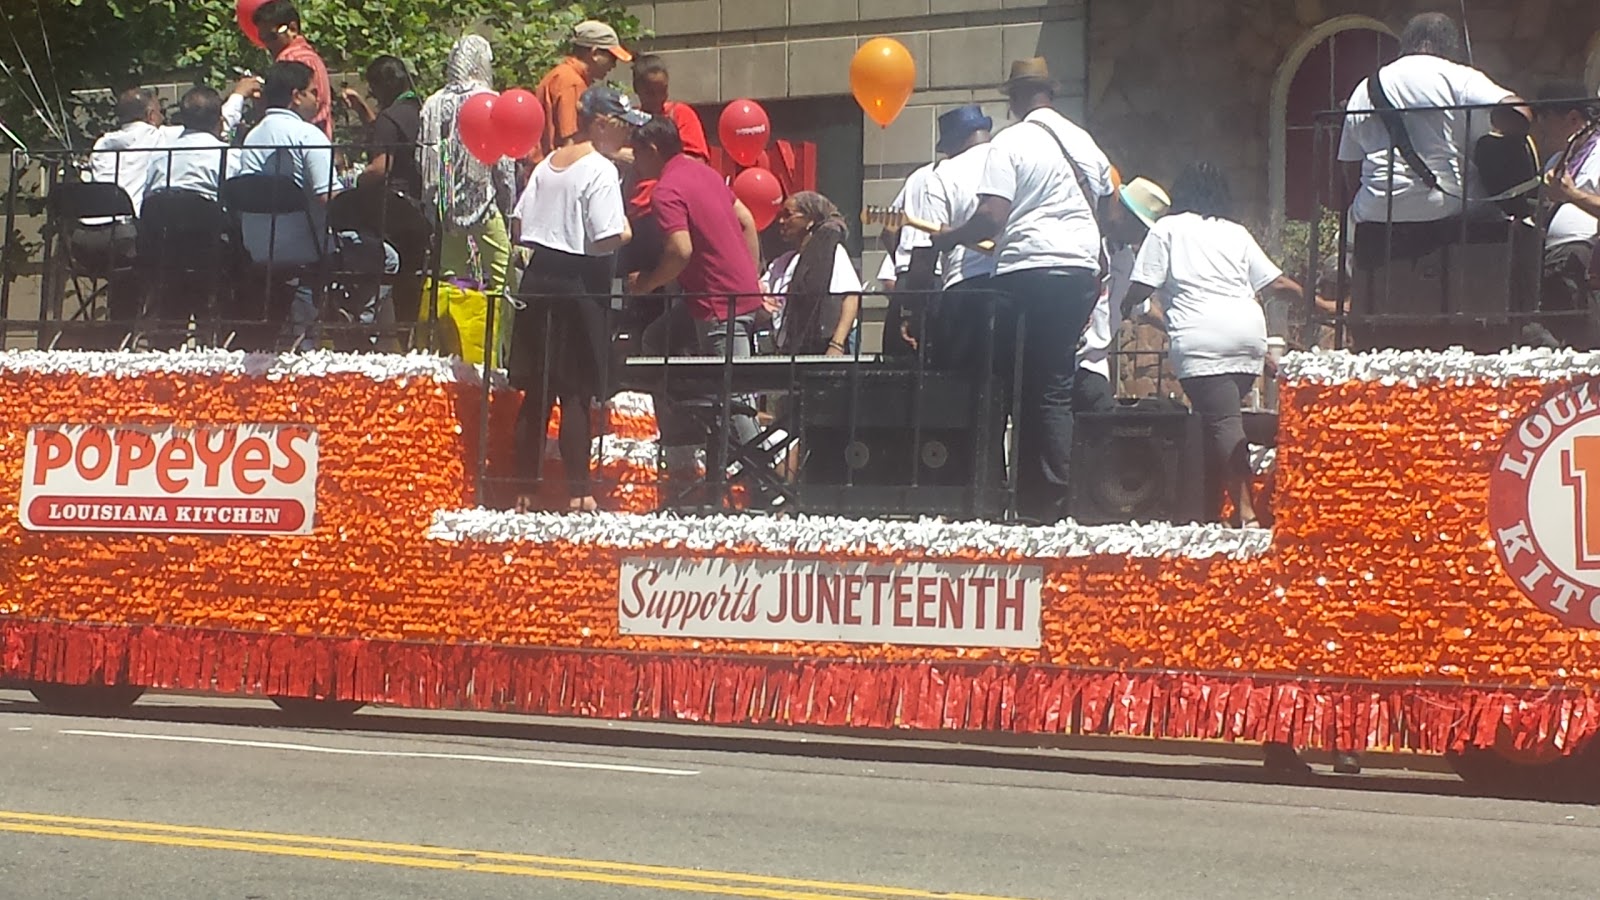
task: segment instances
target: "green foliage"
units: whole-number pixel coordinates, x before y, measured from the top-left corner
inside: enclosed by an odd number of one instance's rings
[[[1314,236],[1318,250],[1317,259],[1325,261],[1337,257],[1339,245],[1340,215],[1338,211],[1324,208],[1321,212],[1321,219],[1313,236],[1312,222],[1292,221],[1285,222],[1281,234],[1281,249],[1275,262],[1285,272],[1308,286],[1316,284],[1316,273],[1310,272],[1312,243]]]
[[[248,43],[237,27],[233,0],[0,0],[0,58],[11,71],[0,70],[0,119],[31,144],[48,140],[49,131],[34,109],[44,105],[52,119],[81,119],[75,142],[81,142],[88,115],[72,92],[192,79],[224,90],[244,69],[262,73],[270,63],[266,52]],[[487,36],[495,48],[499,87],[533,86],[545,70],[559,60],[570,26],[588,17],[612,23],[625,40],[639,36],[638,21],[616,0],[297,0],[305,32],[333,71],[359,71],[375,56],[392,53],[408,61],[425,93],[439,86],[449,51],[458,35],[471,30]]]

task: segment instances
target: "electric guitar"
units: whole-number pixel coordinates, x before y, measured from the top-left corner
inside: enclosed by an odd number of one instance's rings
[[[907,227],[932,234],[942,231],[941,226],[930,223],[910,215],[899,209],[876,206],[866,206],[861,213],[861,221],[863,225],[879,225],[883,227],[897,230]],[[991,240],[985,240],[972,245],[972,249],[988,254],[994,252],[996,244]]]

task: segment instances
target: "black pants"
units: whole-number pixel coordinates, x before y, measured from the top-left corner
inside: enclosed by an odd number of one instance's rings
[[[93,317],[85,315],[83,328],[64,326],[64,330],[71,333],[57,343],[62,348],[93,349],[116,349],[135,328],[134,322],[143,315],[146,289],[144,281],[136,266],[137,227],[132,221],[112,224],[77,227],[70,232],[70,239],[73,268],[79,271],[100,273],[105,279],[106,289],[105,309],[107,325],[95,326]],[[77,310],[64,309],[64,319],[71,319]],[[70,279],[76,292],[78,279]]]
[[[526,305],[513,316],[510,373],[513,385],[525,391],[515,433],[519,479],[536,484],[541,483],[548,418],[557,401],[562,408],[557,440],[570,499],[591,496],[592,405],[609,394],[609,336],[608,320],[612,258],[576,255],[538,246],[521,280],[519,295]]]
[[[1205,482],[1206,501],[1209,521],[1220,519],[1224,489],[1249,477],[1250,471],[1242,414],[1243,400],[1253,389],[1257,376],[1252,374],[1230,373],[1181,379],[1181,384],[1192,408],[1200,416],[1204,434]]]
[[[1073,432],[1072,399],[1076,368],[1076,347],[1091,314],[1101,286],[1096,273],[1083,268],[1027,269],[995,277],[990,284],[1005,295],[997,337],[1005,351],[996,358],[1020,362],[1020,376],[1017,385],[1020,420],[1014,423],[1016,445],[1018,514],[1026,520],[1053,524],[1065,516],[1070,492],[1069,482]],[[1020,360],[1014,343],[1020,340]]]
[[[1580,350],[1600,349],[1600,304],[1595,291],[1590,288],[1588,274],[1594,254],[1594,241],[1577,241],[1558,245],[1545,251],[1542,276],[1541,307],[1543,311],[1554,312],[1585,311],[1588,315],[1553,317],[1548,320],[1550,330],[1567,345]]]

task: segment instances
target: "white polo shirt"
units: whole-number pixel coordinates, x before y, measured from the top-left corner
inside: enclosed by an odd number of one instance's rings
[[[1133,268],[1136,256],[1132,248],[1124,246],[1109,255],[1109,271],[1102,284],[1102,292],[1094,308],[1078,353],[1079,368],[1096,373],[1109,380],[1111,376],[1110,358],[1114,341],[1121,327],[1122,319],[1121,304],[1131,285]]]
[[[977,192],[1011,201],[1013,210],[997,243],[996,275],[1041,268],[1098,269],[1101,237],[1092,204],[1111,193],[1110,162],[1088,133],[1050,108],[1030,112],[1024,119],[995,135]],[[1074,167],[1063,154],[1063,147],[1082,170],[1096,198],[1086,198],[1079,187]]]

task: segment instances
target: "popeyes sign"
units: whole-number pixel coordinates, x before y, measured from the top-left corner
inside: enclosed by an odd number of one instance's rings
[[[919,562],[869,563],[821,561],[636,557],[623,559],[619,573],[619,623],[621,633],[673,637],[944,646],[975,648],[1038,648],[1041,644],[1041,566]]]
[[[1600,628],[1600,381],[1571,385],[1545,399],[1514,427],[1497,458],[1490,479],[1490,523],[1497,552],[1508,576],[1530,600],[1568,625]]]
[[[317,431],[309,425],[119,426],[74,424],[35,426],[28,432],[20,504],[21,524],[29,530],[245,534],[308,534],[313,528],[318,455]]]

